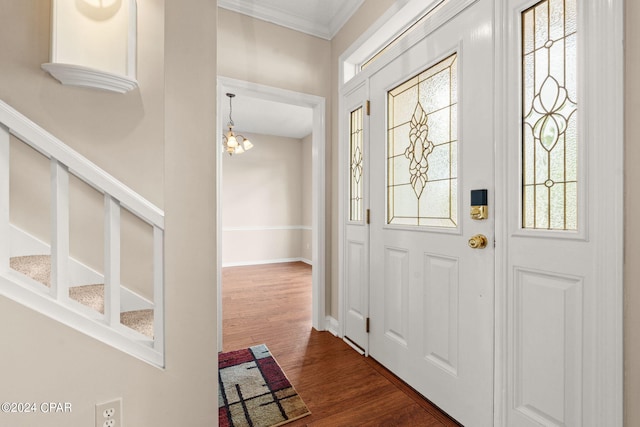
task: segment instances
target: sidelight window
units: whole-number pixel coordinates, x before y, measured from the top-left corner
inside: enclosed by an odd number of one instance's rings
[[[578,116],[577,99],[577,23],[576,0],[545,0],[522,12],[522,227],[530,229],[577,230],[578,222],[578,143],[577,120]]]
[[[350,217],[350,221],[363,221],[363,108],[361,107],[350,113],[350,150],[349,154],[350,162]]]

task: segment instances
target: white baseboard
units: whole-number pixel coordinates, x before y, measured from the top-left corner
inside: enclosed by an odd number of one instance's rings
[[[51,252],[49,244],[11,224],[11,250],[10,257],[37,255],[50,255]],[[104,283],[104,275],[100,273],[88,266],[70,257],[69,270],[70,287],[92,284],[100,284]],[[130,290],[126,286],[121,286],[121,312],[148,309],[153,309],[153,303],[147,299]]]
[[[305,259],[300,257],[295,258],[287,258],[264,260],[259,260],[239,262],[223,262],[221,267],[235,267],[242,266],[261,265],[281,263],[299,262],[303,262],[307,264],[312,265],[311,261]]]
[[[326,316],[325,323],[325,330],[329,332],[335,336],[338,337],[340,336],[339,331],[339,323],[336,319],[331,316]]]
[[[222,229],[223,232],[235,232],[258,231],[269,231],[292,230],[306,230],[311,231],[313,227],[302,225],[280,225],[278,226],[246,226],[224,227]]]

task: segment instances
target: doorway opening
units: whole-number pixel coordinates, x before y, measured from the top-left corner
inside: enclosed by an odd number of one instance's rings
[[[228,119],[224,114],[225,104],[228,100],[225,93],[232,93],[236,95],[234,102],[241,98],[252,99],[255,106],[277,103],[293,108],[307,108],[311,117],[311,136],[303,139],[309,144],[310,158],[310,222],[310,227],[304,225],[261,227],[259,231],[267,236],[269,233],[302,234],[302,253],[309,255],[299,257],[304,261],[309,261],[312,266],[312,326],[320,331],[325,329],[325,201],[325,99],[320,97],[228,78],[218,77],[218,129],[223,129]],[[231,259],[223,260],[224,243],[222,186],[231,184],[223,181],[223,159],[225,155],[220,148],[217,152],[217,214],[218,330],[218,349],[222,351],[222,265],[242,265],[242,262],[235,262]],[[251,232],[250,226],[246,227],[227,227],[227,232]],[[240,126],[239,108],[234,106],[234,119]],[[258,186],[262,184],[260,177],[253,177],[253,181],[249,185]],[[253,158],[254,165],[270,160]],[[289,257],[281,256],[278,261],[296,261]],[[260,212],[261,208],[259,202],[253,209]],[[217,143],[221,146],[222,132]],[[263,206],[271,201],[267,200],[262,202]],[[261,260],[253,259],[251,263]]]

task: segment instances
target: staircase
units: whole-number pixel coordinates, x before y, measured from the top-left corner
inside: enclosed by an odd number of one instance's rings
[[[0,100],[0,294],[127,353],[158,367],[164,367],[164,213],[141,196],[5,103]],[[51,209],[50,214],[50,242],[43,242],[10,222],[11,195],[10,191],[11,143],[25,143],[48,159],[50,166]],[[72,257],[69,248],[69,178],[77,178],[101,194],[104,200],[104,273],[96,272]],[[121,212],[123,208],[151,227],[153,238],[153,271],[151,300],[131,291],[121,281]]]
[[[10,258],[10,268],[50,288],[51,266],[51,256],[47,255],[30,255]],[[69,298],[99,313],[104,314],[104,284],[89,284],[69,287]],[[149,309],[137,310],[125,311],[120,313],[120,323],[150,338],[153,338],[153,310]]]

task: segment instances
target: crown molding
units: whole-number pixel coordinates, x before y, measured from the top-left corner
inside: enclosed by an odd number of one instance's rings
[[[346,2],[342,3],[340,10],[335,14],[332,20],[328,23],[328,27],[331,39],[337,34],[364,2],[364,0],[359,0],[356,2]]]
[[[304,16],[297,15],[289,12],[287,10],[265,6],[254,0],[218,0],[218,6],[222,8],[246,15],[265,21],[327,40],[331,40],[365,0],[359,0],[351,2],[343,2],[340,8],[328,23],[318,22],[312,15]]]

